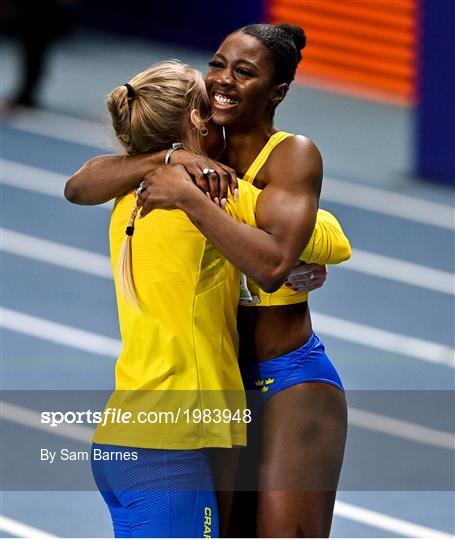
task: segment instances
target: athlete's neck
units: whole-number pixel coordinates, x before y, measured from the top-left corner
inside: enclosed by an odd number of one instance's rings
[[[267,126],[260,126],[245,132],[238,132],[229,127],[225,128],[226,138],[226,155],[229,166],[233,168],[239,173],[244,174],[264,146],[270,138],[278,129],[272,125]]]
[[[209,156],[214,159],[218,159],[224,150],[224,142],[223,137],[222,130],[221,126],[216,126],[213,122],[209,122],[207,126],[208,130],[207,135],[202,138],[202,143],[205,153]]]

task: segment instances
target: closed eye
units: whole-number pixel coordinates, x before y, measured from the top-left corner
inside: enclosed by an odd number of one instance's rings
[[[220,62],[221,61],[213,60],[208,63],[209,67],[215,68],[222,68],[223,66],[224,65]]]
[[[252,72],[244,68],[237,68],[237,71],[240,75],[249,77],[253,76]]]

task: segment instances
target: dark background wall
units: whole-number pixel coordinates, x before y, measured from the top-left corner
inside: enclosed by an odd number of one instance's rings
[[[118,0],[98,0],[93,2],[86,2],[81,10],[80,18],[83,22],[95,28],[157,40],[169,41],[188,46],[208,48],[212,49],[217,46],[226,34],[244,25],[255,22],[263,22],[266,16],[264,0],[231,0],[224,2],[215,2],[208,0],[189,1],[185,0],[165,0],[161,1],[137,0],[127,2]]]

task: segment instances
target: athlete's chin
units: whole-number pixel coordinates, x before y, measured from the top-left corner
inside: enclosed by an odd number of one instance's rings
[[[223,126],[227,126],[231,125],[236,122],[238,118],[238,114],[234,114],[233,112],[216,110],[217,109],[212,109],[212,115],[211,119],[216,125]]]

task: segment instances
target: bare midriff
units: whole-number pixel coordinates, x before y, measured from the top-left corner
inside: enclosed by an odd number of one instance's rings
[[[240,338],[240,346],[239,357],[241,363],[257,363],[286,354],[304,345],[312,335],[312,327],[310,314],[307,302],[283,306],[261,307],[239,307],[238,316],[238,327]]]

